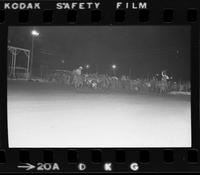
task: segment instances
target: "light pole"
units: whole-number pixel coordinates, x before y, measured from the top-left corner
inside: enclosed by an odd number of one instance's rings
[[[33,62],[33,58],[34,52],[33,54],[34,50],[34,38],[39,36],[39,32],[35,31],[37,30],[33,30],[31,31],[32,39],[31,52],[31,56],[30,69],[29,79],[31,79],[32,75],[32,70]]]
[[[115,75],[116,72],[115,71],[117,67],[114,63],[112,66],[113,74]]]
[[[91,65],[87,64],[85,66],[86,73],[88,74],[89,72],[90,66]]]
[[[85,69],[89,69],[90,67],[90,65],[88,63],[85,67],[87,68]]]

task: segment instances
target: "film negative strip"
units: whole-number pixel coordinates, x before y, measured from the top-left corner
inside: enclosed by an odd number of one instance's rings
[[[64,173],[95,172],[200,172],[200,158],[199,81],[200,4],[198,0],[143,0],[121,1],[113,0],[105,1],[101,0],[79,1],[68,0],[56,1],[10,1],[0,1],[0,95],[0,173],[11,172],[29,172],[33,173],[44,172],[60,172]]]

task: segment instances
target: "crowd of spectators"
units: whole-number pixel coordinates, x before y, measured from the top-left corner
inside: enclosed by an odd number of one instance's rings
[[[82,88],[87,87],[85,88],[102,89],[118,89],[130,91],[143,92],[162,93],[166,93],[174,91],[185,92],[190,92],[191,88],[190,81],[176,81],[172,79],[171,79],[164,81],[156,76],[152,76],[151,78],[140,78],[132,79],[127,76],[123,75],[120,77],[115,76],[111,76],[104,74],[99,74],[95,73],[91,74],[85,74],[77,75],[72,72],[74,71],[56,71],[43,78],[45,79],[49,82],[63,84],[67,86],[69,86],[77,88]]]

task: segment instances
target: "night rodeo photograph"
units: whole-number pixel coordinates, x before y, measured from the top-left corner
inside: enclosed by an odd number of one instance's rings
[[[190,61],[191,57],[190,43],[191,37],[190,26],[130,26],[111,26],[12,26],[8,28],[7,69],[8,140],[10,148],[60,148],[64,147],[71,148],[76,147],[81,148],[96,147],[115,148],[176,147],[191,147],[191,86],[190,77],[191,65]]]

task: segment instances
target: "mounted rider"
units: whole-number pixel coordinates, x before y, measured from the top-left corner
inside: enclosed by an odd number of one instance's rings
[[[82,66],[79,66],[79,68],[75,70],[73,70],[73,73],[80,76],[82,72],[83,68]]]
[[[83,68],[84,67],[80,66],[78,67],[80,68],[73,70],[72,76],[73,74],[73,79],[72,83],[75,87],[76,88],[84,86],[83,85],[83,79],[81,75]]]
[[[161,77],[162,75],[161,80],[159,87],[160,85],[160,93],[167,92],[168,88],[168,80],[170,79],[166,72],[166,70],[163,70],[161,73]]]
[[[161,72],[162,78],[161,79],[162,81],[166,81],[166,82],[170,79],[166,72],[166,70],[164,70]]]

